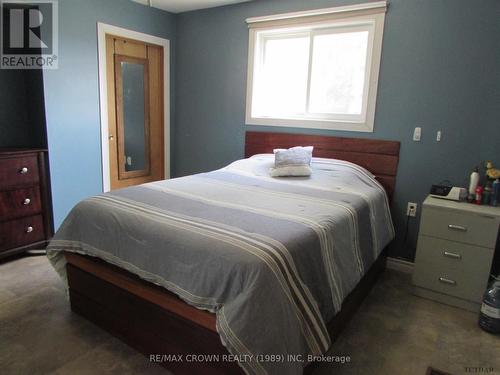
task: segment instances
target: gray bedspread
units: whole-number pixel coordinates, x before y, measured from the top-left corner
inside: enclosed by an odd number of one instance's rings
[[[328,349],[331,340],[324,325],[339,311],[342,302],[394,235],[386,194],[370,173],[357,165],[337,160],[313,158],[311,178],[270,178],[268,171],[273,164],[272,155],[258,155],[234,163],[217,171],[136,186],[89,198],[74,207],[48,246],[47,256],[62,278],[66,279],[64,251],[76,252],[104,259],[176,294],[189,304],[215,313],[218,333],[230,353],[240,356],[240,364],[248,374],[301,374],[309,355],[320,355]],[[288,354],[301,355],[304,361],[291,360]]]

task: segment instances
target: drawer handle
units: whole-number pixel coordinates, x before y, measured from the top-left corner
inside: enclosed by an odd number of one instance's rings
[[[32,226],[28,226],[26,229],[26,233],[30,233],[33,232],[34,228]]]
[[[442,277],[439,277],[438,280],[442,283],[448,284],[451,285],[456,285],[457,283],[456,281]]]
[[[28,168],[26,167],[24,167],[20,169],[19,172],[19,173],[23,174],[27,174],[28,172]]]
[[[30,198],[26,198],[25,200],[24,198],[23,204],[25,205],[29,205],[31,203],[31,199]]]
[[[451,224],[449,224],[448,227],[449,229],[454,230],[466,232],[467,230],[467,228],[463,226]]]
[[[462,256],[459,254],[451,252],[445,251],[444,250],[443,254],[446,258],[447,257],[460,260],[462,259]]]

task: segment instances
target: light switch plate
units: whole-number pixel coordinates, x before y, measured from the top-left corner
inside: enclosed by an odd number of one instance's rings
[[[416,127],[414,131],[413,138],[414,141],[420,141],[421,139],[421,127]]]

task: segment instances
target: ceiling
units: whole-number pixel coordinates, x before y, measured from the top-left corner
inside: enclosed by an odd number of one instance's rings
[[[133,1],[167,11],[175,13],[179,13],[194,10],[216,7],[226,5],[239,3],[246,2],[252,0],[131,0]]]

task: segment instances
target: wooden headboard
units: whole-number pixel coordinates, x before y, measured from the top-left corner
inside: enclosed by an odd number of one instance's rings
[[[295,146],[314,146],[313,156],[317,157],[332,158],[348,161],[359,165],[365,168],[375,175],[377,180],[383,185],[390,199],[392,198],[395,188],[397,169],[399,158],[400,142],[392,141],[327,136],[281,133],[259,132],[246,132],[245,149],[245,157],[249,157],[256,154],[265,153],[272,153],[274,148],[289,148]]]

